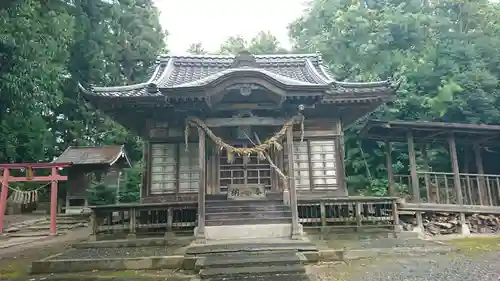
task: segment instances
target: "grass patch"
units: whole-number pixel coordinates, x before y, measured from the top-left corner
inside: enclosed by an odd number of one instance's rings
[[[500,251],[500,237],[472,237],[468,238],[461,238],[453,239],[446,242],[460,249],[461,252],[468,253],[489,252],[490,251]]]
[[[4,257],[0,257],[0,277],[4,278],[13,278],[27,276],[30,274],[31,267],[31,263],[34,261],[39,260],[58,253],[65,251],[69,246],[66,244],[58,244],[53,246],[47,246],[39,248],[31,248],[23,250],[21,252]]]

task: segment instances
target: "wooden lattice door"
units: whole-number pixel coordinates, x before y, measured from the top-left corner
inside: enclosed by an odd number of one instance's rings
[[[224,149],[220,154],[220,183],[219,181],[221,193],[226,193],[229,185],[234,184],[259,184],[264,186],[268,191],[271,187],[271,168],[269,162],[266,160],[261,160],[255,153],[248,156],[243,156],[235,155],[233,162],[228,164],[228,157],[227,153]],[[240,144],[233,146],[237,147],[249,147],[249,144]]]

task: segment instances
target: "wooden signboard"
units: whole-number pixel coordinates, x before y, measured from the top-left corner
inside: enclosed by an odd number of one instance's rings
[[[228,199],[238,200],[259,199],[266,199],[265,187],[264,185],[256,184],[229,184],[228,187]]]

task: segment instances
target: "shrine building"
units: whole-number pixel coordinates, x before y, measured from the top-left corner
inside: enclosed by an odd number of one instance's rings
[[[198,205],[195,235],[200,239],[278,237],[300,237],[302,232],[298,217],[297,200],[302,197],[322,198],[347,196],[345,179],[343,130],[387,101],[394,95],[399,85],[391,81],[363,82],[337,81],[324,65],[320,54],[253,55],[246,51],[234,56],[212,55],[160,56],[149,79],[139,84],[112,87],[80,86],[85,99],[96,108],[145,140],[144,158],[145,166],[141,195],[142,203],[196,201]],[[242,201],[249,206],[267,206],[247,212],[242,209],[236,214],[219,210]]]

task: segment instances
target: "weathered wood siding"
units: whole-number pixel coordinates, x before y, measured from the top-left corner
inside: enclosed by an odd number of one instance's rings
[[[151,178],[150,195],[155,195],[173,193],[194,193],[198,191],[199,174],[198,161],[198,150],[194,143],[186,152],[185,144],[177,143],[151,143]]]
[[[310,192],[326,193],[333,191],[337,194],[344,189],[343,182],[344,166],[339,164],[343,161],[341,155],[343,151],[342,129],[338,120],[306,120],[304,128],[303,141],[300,130],[297,127],[294,132],[294,178],[297,191],[301,193]],[[284,161],[287,162],[286,151]],[[287,165],[284,165],[286,171]]]

